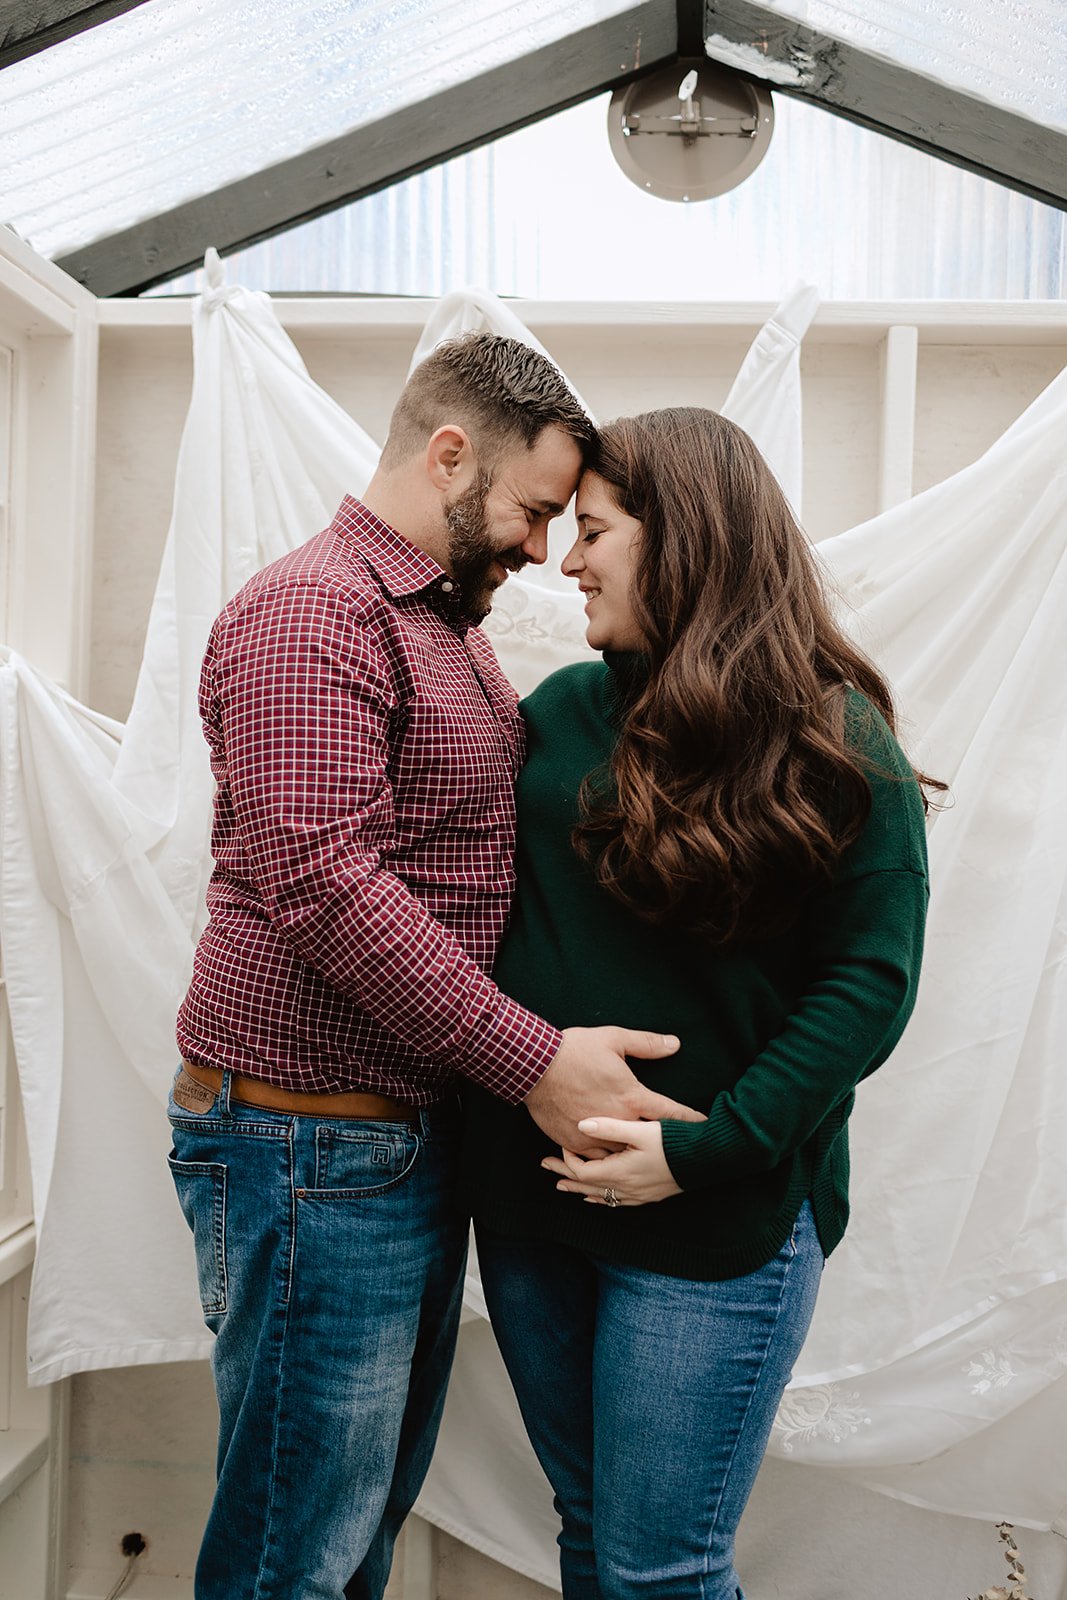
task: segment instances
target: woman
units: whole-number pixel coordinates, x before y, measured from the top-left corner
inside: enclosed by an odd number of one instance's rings
[[[922,789],[895,740],[887,685],[832,621],[807,543],[762,457],[744,432],[710,410],[669,409],[609,424],[577,494],[578,539],[562,565],[586,596],[587,642],[606,659],[557,672],[524,703],[530,754],[519,785],[518,897],[494,977],[504,990],[560,1025],[624,1024],[679,1035],[682,1048],[667,1062],[633,1065],[646,1082],[704,1114],[699,1122],[586,1121],[580,1130],[605,1153],[591,1159],[549,1148],[528,1116],[484,1094],[471,1095],[465,1163],[487,1303],[529,1434],[556,1494],[565,1600],[735,1600],[734,1538],[782,1393],[811,1320],[821,1269],[847,1224],[847,1121],[857,1083],[886,1060],[914,1004],[928,891]]]

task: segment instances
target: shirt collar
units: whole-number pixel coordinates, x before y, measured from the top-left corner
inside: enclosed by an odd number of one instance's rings
[[[391,598],[395,600],[418,596],[431,606],[453,627],[463,631],[471,624],[463,614],[459,586],[428,554],[400,534],[356,499],[346,495],[335,517],[333,526],[352,538],[360,553]]]

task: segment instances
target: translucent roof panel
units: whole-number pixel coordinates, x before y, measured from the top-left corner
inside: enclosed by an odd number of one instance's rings
[[[1067,6],[1063,0],[866,0],[760,0],[765,7],[793,19],[815,32],[827,35],[1042,124],[1067,131]],[[714,34],[708,42],[710,55],[735,55],[728,43],[723,53]],[[759,76],[765,66],[753,52],[746,64]]]
[[[59,256],[240,179],[628,9],[625,0],[470,0],[156,0],[6,68],[0,75],[0,217],[46,256]]]

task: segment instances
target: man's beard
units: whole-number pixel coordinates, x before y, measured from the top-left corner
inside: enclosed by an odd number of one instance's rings
[[[476,623],[481,621],[490,610],[497,585],[491,572],[492,565],[498,561],[508,571],[519,571],[529,560],[519,548],[500,550],[491,538],[485,510],[491,481],[485,471],[479,470],[475,481],[466,491],[445,507],[450,568],[460,587],[465,613]]]

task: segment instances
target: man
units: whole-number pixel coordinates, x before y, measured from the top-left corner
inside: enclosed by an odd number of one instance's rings
[[[172,1095],[175,1182],[194,1235],[205,1318],[217,1335],[213,1366],[221,1413],[217,1490],[197,1567],[197,1600],[381,1600],[395,1538],[428,1466],[458,1326],[467,1225],[454,1203],[458,1081],[467,1076],[512,1102],[522,1101],[553,1139],[583,1148],[574,1123],[585,1114],[664,1116],[679,1108],[637,1084],[623,1055],[667,1055],[673,1042],[611,1028],[561,1032],[504,997],[488,979],[512,891],[513,782],[524,752],[516,699],[477,624],[509,572],[547,557],[547,526],[569,501],[595,431],[551,364],[515,340],[479,335],[441,347],[416,370],[395,409],[383,457],[362,504],[346,498],[329,529],[252,579],[223,612],[210,635],[200,701],[217,786],[209,917],[177,1028],[184,1063]]]

